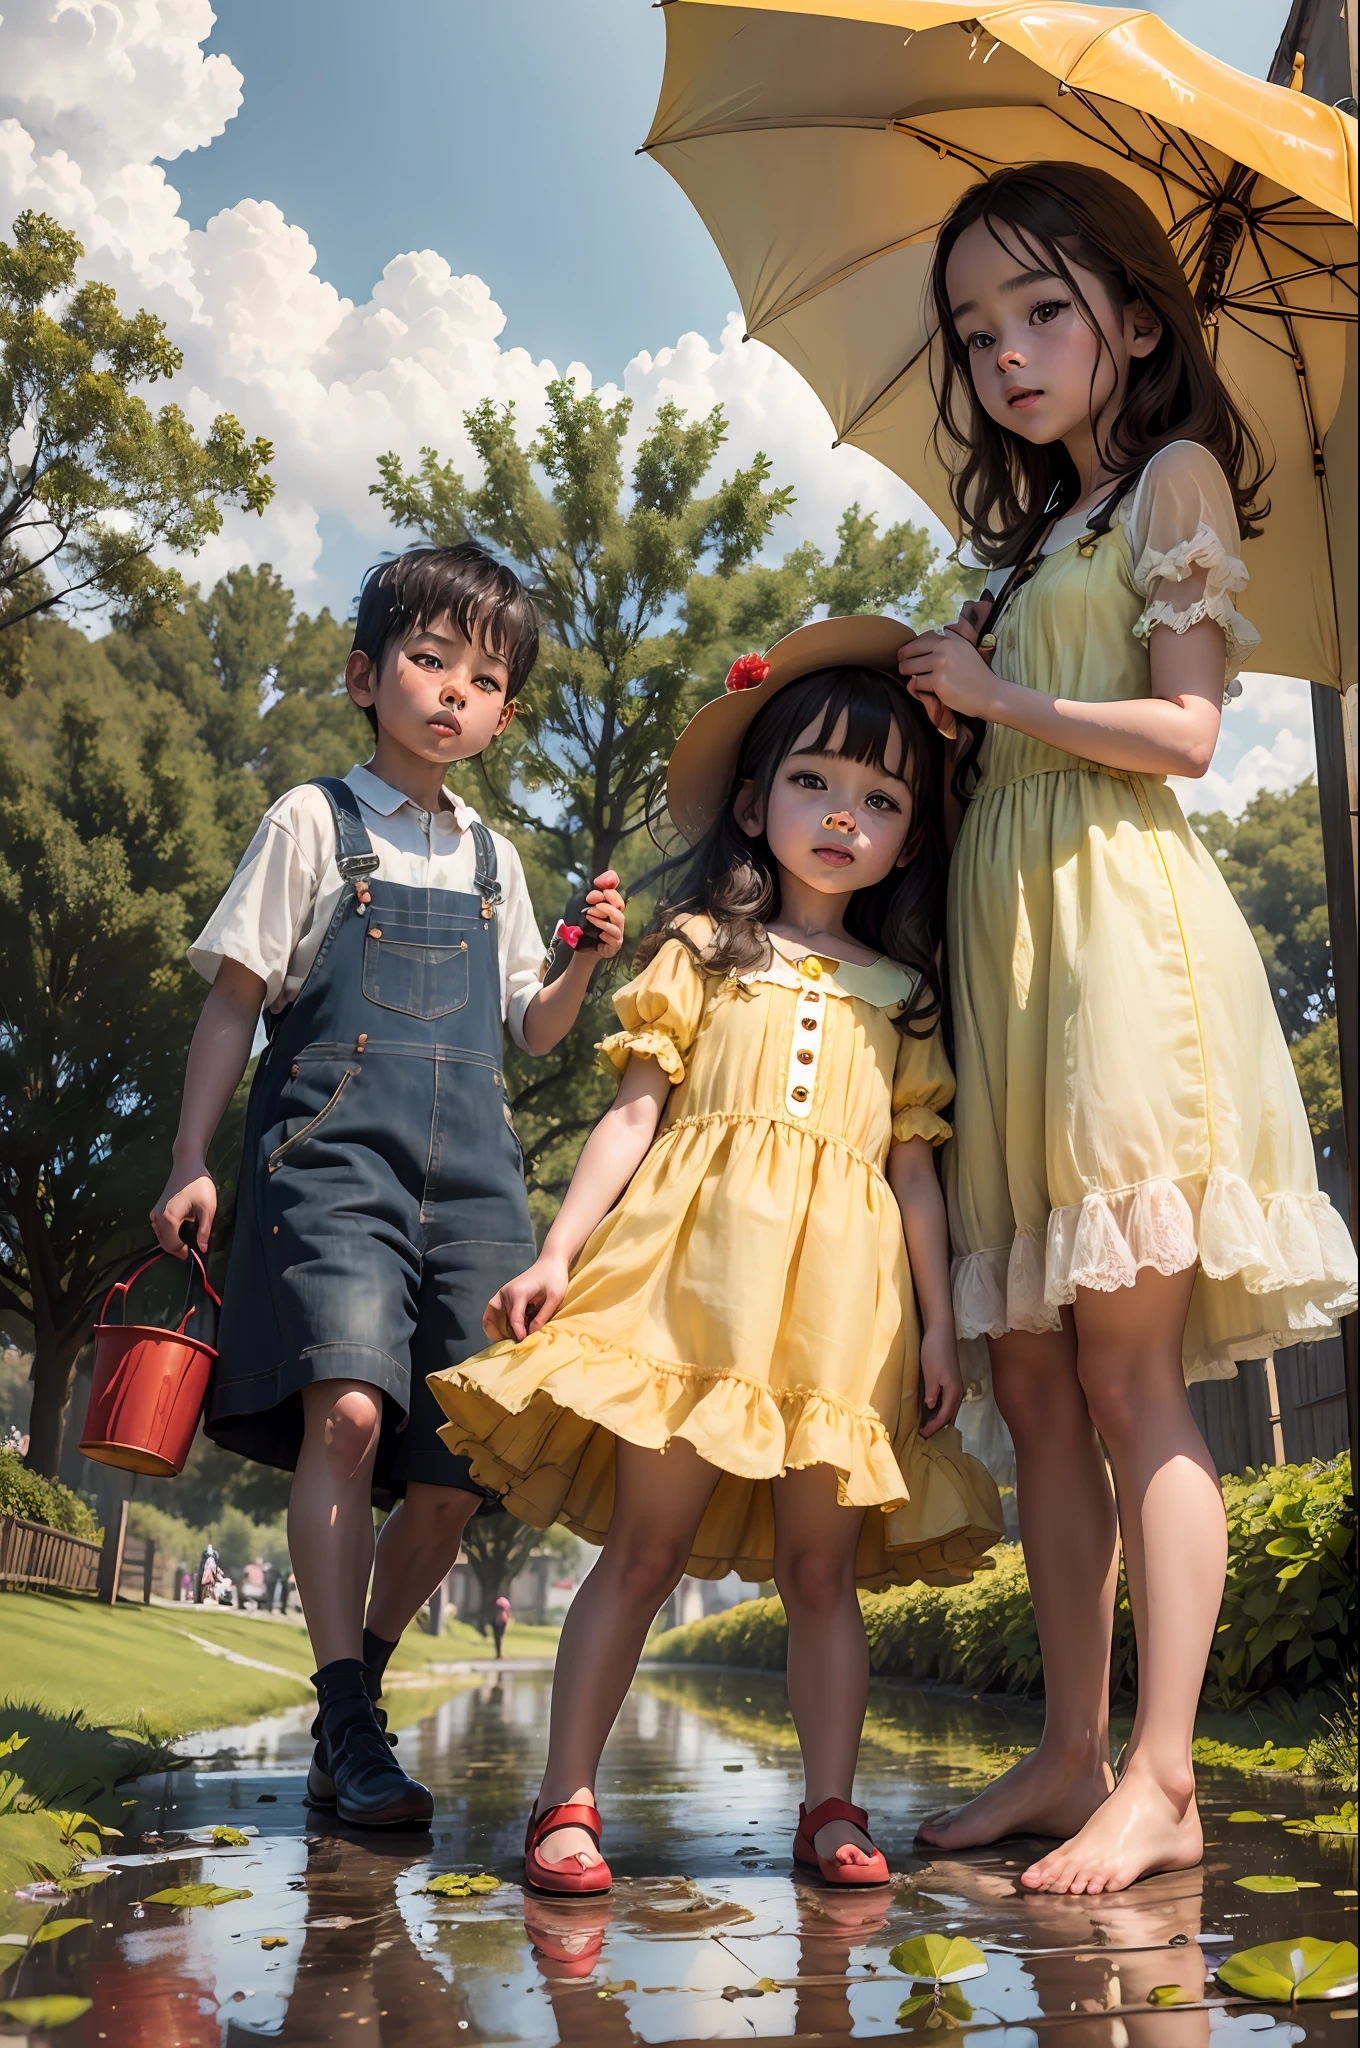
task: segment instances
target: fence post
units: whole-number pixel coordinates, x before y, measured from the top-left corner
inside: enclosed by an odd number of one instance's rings
[[[154,1571],[156,1558],[156,1543],[148,1536],[145,1540],[145,1550],[143,1572],[143,1605],[150,1605],[152,1600]]]
[[[107,1521],[99,1563],[97,1593],[99,1601],[112,1606],[116,1603],[121,1575],[129,1509],[129,1503],[125,1499],[118,1502],[115,1511]]]

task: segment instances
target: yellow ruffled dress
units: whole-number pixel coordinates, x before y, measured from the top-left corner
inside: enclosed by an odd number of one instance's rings
[[[1356,1258],[1345,1224],[1319,1189],[1307,1120],[1258,949],[1213,856],[1191,827],[1163,777],[1107,770],[1000,726],[990,729],[951,871],[950,932],[958,1106],[946,1170],[955,1253],[954,1303],[960,1339],[1055,1328],[1079,1289],[1115,1291],[1148,1267],[1166,1275],[1198,1266],[1182,1350],[1186,1381],[1233,1376],[1237,1361],[1331,1334],[1356,1300]],[[1181,441],[1157,455],[1103,537],[1091,540],[1079,519],[1053,531],[1043,564],[1001,616],[993,665],[1000,676],[1055,697],[1101,703],[1150,695],[1149,636],[1159,624],[1179,632],[1208,616],[1224,628],[1230,678],[1259,638],[1231,601],[1246,583],[1232,501],[1218,464],[1201,446]],[[974,1415],[965,1432],[1005,1477],[994,1434]]]
[[[954,1082],[938,1038],[908,1038],[893,1023],[913,983],[886,960],[867,968],[809,956],[796,964],[775,951],[768,967],[740,976],[706,976],[686,946],[672,938],[614,999],[623,1029],[599,1047],[607,1066],[622,1072],[632,1057],[657,1059],[673,1084],[654,1142],[622,1198],[585,1244],[556,1317],[524,1342],[506,1341],[428,1382],[449,1419],[439,1435],[520,1518],[541,1527],[559,1520],[590,1542],[602,1543],[612,1516],[616,1438],[659,1450],[679,1436],[722,1472],[686,1569],[702,1578],[769,1579],[775,1551],[771,1481],[791,1469],[826,1464],[836,1469],[842,1501],[868,1508],[855,1566],[861,1585],[961,1579],[1002,1533],[997,1489],[952,1428],[919,1436],[919,1330],[899,1210],[883,1173],[892,1137],[944,1141]],[[701,946],[710,930],[697,919],[688,929]]]

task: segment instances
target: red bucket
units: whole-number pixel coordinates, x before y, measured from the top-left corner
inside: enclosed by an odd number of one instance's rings
[[[109,1290],[96,1328],[93,1383],[80,1450],[90,1460],[154,1476],[173,1476],[181,1471],[194,1438],[216,1350],[202,1335],[188,1334],[187,1325],[197,1316],[200,1329],[208,1319],[204,1301],[193,1300],[195,1278],[215,1310],[221,1306],[196,1249],[189,1247],[189,1294],[175,1329],[126,1322],[128,1293],[133,1283],[166,1253],[154,1253]],[[119,1295],[119,1322],[108,1321],[110,1303]]]

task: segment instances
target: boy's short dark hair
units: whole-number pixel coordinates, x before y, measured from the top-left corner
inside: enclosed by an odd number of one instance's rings
[[[447,615],[469,641],[480,634],[487,649],[505,661],[509,672],[505,702],[513,702],[532,672],[539,649],[539,623],[535,603],[517,575],[480,545],[471,541],[450,546],[421,545],[367,571],[361,588],[352,650],[368,655],[377,672],[393,643]],[[378,727],[376,713],[370,705],[361,707],[376,734]]]

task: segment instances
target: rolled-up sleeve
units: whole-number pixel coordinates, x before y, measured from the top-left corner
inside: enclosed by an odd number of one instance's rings
[[[212,983],[224,959],[233,959],[259,976],[265,984],[264,1008],[272,1008],[280,999],[291,959],[308,924],[318,891],[318,875],[292,833],[271,812],[262,820],[223,897],[189,951],[190,965]]]
[[[526,1011],[540,989],[545,950],[520,859],[512,844],[498,834],[496,840],[498,872],[502,881],[503,897],[498,919],[498,956],[501,976],[503,1017],[514,1044],[528,1052],[524,1029]]]

